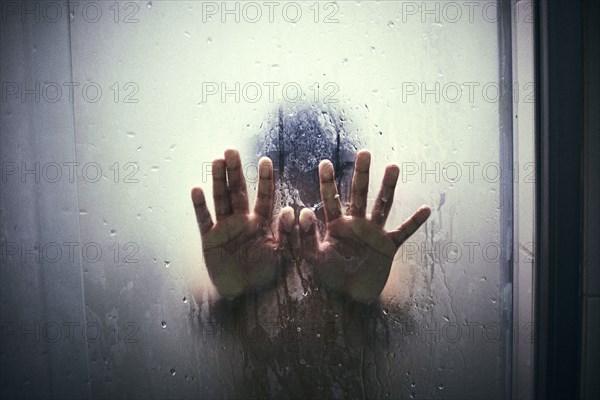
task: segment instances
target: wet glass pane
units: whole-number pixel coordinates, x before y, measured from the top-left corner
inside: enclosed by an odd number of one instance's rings
[[[499,211],[498,192],[499,134],[497,25],[487,14],[489,4],[479,2],[472,18],[452,20],[451,13],[470,11],[463,6],[451,10],[442,3],[362,2],[281,3],[157,2],[120,4],[117,11],[103,5],[120,23],[103,17],[98,23],[76,22],[72,25],[73,80],[98,84],[102,89],[102,100],[75,102],[78,162],[100,164],[103,177],[80,184],[81,229],[84,241],[110,244],[117,261],[86,264],[84,279],[88,319],[110,329],[117,325],[125,335],[128,328],[139,343],[91,344],[92,391],[100,396],[120,393],[168,396],[251,397],[501,397],[502,377],[499,307]],[[396,227],[422,203],[432,206],[432,217],[398,252],[379,305],[362,307],[339,300],[321,298],[302,270],[291,267],[279,289],[232,305],[215,299],[202,259],[199,234],[188,192],[193,185],[203,186],[210,195],[210,162],[228,146],[240,149],[251,200],[255,198],[257,158],[288,152],[283,165],[306,175],[278,188],[279,204],[315,205],[319,200],[315,168],[321,158],[333,158],[330,146],[339,136],[348,163],[359,148],[372,150],[370,201],[374,201],[386,164],[395,162],[400,168],[399,187],[386,228]],[[298,120],[316,126],[301,133],[307,135],[304,149],[281,148],[299,131]],[[331,136],[319,152],[316,132]],[[303,190],[310,199],[304,202],[293,191]],[[418,7],[430,7],[440,18]],[[280,128],[285,142],[278,142]]]
[[[385,1],[291,2],[212,2],[178,1],[120,2],[79,1],[70,18],[69,37],[74,100],[73,111],[80,243],[85,321],[100,333],[87,343],[90,397],[208,398],[504,398],[503,327],[501,315],[500,246],[500,105],[498,28],[495,2],[454,3]],[[423,203],[432,209],[431,217],[396,253],[385,288],[378,300],[366,306],[319,287],[307,262],[294,260],[279,271],[277,287],[230,301],[219,297],[208,275],[190,193],[193,186],[203,187],[213,219],[211,163],[227,148],[239,149],[251,208],[257,196],[258,159],[269,156],[275,166],[276,213],[285,206],[313,208],[324,230],[317,168],[322,159],[332,160],[344,209],[348,205],[354,157],[361,148],[371,150],[368,210],[374,205],[387,164],[399,166],[398,184],[385,230],[395,229]]]

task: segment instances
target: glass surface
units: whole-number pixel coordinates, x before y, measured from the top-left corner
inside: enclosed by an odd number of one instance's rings
[[[119,262],[83,264],[88,321],[123,327],[130,322],[139,327],[136,345],[91,344],[92,392],[100,396],[120,393],[171,396],[242,397],[248,394],[279,396],[326,393],[333,397],[363,395],[370,397],[501,397],[498,240],[499,220],[497,169],[499,161],[498,102],[493,102],[498,74],[497,26],[479,15],[453,23],[408,13],[416,3],[386,2],[280,3],[270,11],[264,4],[248,7],[242,3],[157,2],[127,3],[138,22],[128,24],[102,19],[96,24],[75,21],[72,27],[73,80],[98,82],[104,90],[101,102],[75,102],[78,162],[96,162],[103,166],[103,178],[97,182],[79,185],[80,208],[88,212],[80,217],[82,241],[107,242],[121,249]],[[227,147],[239,148],[250,180],[259,156],[250,143],[276,115],[280,103],[292,108],[301,87],[302,103],[324,103],[349,119],[348,133],[355,133],[373,153],[370,198],[377,192],[386,163],[397,163],[402,169],[394,207],[386,226],[390,230],[424,202],[434,209],[430,219],[398,254],[379,311],[368,310],[370,324],[360,324],[353,336],[332,318],[312,314],[291,270],[290,291],[278,301],[272,294],[261,301],[254,316],[242,306],[244,318],[225,321],[210,299],[210,283],[202,263],[200,240],[189,195],[192,185],[202,185],[210,193],[209,163]],[[286,337],[277,331],[294,324],[298,336]],[[125,263],[129,252],[139,263]],[[342,315],[343,319],[356,323],[354,315]],[[255,184],[248,184],[253,203]],[[263,326],[260,336],[251,328]]]
[[[79,166],[77,188],[79,243],[88,245],[81,260],[85,323],[100,327],[101,339],[87,342],[87,363],[91,397],[208,398],[284,397],[381,398],[504,398],[503,330],[500,303],[500,142],[498,34],[495,1],[448,5],[444,2],[212,2],[190,1],[111,2],[79,1],[69,28],[72,80],[77,83],[73,105],[75,156]],[[349,175],[355,150],[372,150],[369,210],[378,191],[386,164],[396,163],[401,169],[393,207],[385,228],[391,231],[423,203],[431,206],[432,216],[398,252],[379,302],[367,308],[336,299],[324,300],[298,268],[288,268],[284,284],[262,296],[232,304],[218,299],[203,262],[201,243],[190,195],[192,186],[203,186],[214,218],[210,164],[230,146],[240,150],[252,206],[256,196],[256,168],[260,155],[279,156],[281,149],[269,145],[269,134],[291,137],[303,112],[319,132],[341,138],[343,150],[339,165]],[[311,147],[313,137],[295,159],[285,158],[300,171],[293,181],[278,180],[278,207],[287,204],[319,208],[314,166],[327,151]]]

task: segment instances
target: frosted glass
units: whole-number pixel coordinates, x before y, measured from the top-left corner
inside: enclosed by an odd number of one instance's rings
[[[81,242],[98,244],[103,255],[82,260],[87,323],[99,324],[109,339],[88,343],[92,397],[164,397],[240,398],[248,397],[487,398],[504,397],[499,291],[499,156],[498,51],[497,24],[480,16],[487,3],[478,3],[474,20],[442,21],[407,14],[407,2],[279,3],[270,22],[265,4],[255,2],[264,15],[253,23],[254,13],[242,3],[154,1],[113,4],[96,2],[105,16],[94,23],[75,17],[70,26],[73,81],[86,85],[87,97],[75,96],[74,113],[77,162],[89,166],[78,187]],[[232,305],[217,300],[203,263],[199,236],[189,192],[195,184],[211,191],[209,163],[227,147],[239,148],[249,176],[260,154],[255,141],[275,124],[280,105],[288,116],[301,103],[326,108],[346,119],[346,133],[356,136],[357,147],[372,150],[370,200],[374,198],[387,163],[398,163],[401,173],[394,206],[385,228],[393,229],[423,203],[433,208],[432,216],[398,253],[379,305],[368,308],[335,303],[320,304],[315,293],[304,294],[296,270],[290,269],[286,286],[257,299]],[[239,23],[221,8],[240,9]],[[249,179],[250,202],[255,198],[255,182]],[[298,21],[292,24],[296,7],[303,11]],[[304,96],[295,103],[297,87]]]

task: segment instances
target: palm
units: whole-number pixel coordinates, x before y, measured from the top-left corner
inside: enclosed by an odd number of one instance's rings
[[[292,209],[287,208],[281,211],[278,233],[274,233],[271,229],[274,189],[272,163],[267,157],[259,161],[259,173],[258,196],[253,214],[249,214],[246,186],[241,167],[238,151],[226,150],[224,159],[218,159],[213,162],[213,193],[217,223],[214,224],[207,208],[203,192],[200,188],[193,189],[192,195],[202,239],[202,244],[205,261],[212,282],[223,297],[233,298],[254,287],[264,287],[274,282],[278,268],[283,260],[283,254],[280,249],[285,248],[294,218]]]
[[[240,277],[232,282],[242,290],[252,286],[258,287],[267,285],[276,273],[276,268],[281,259],[276,239],[269,229],[266,229],[265,221],[260,218],[244,215],[233,215],[222,221],[217,223],[203,236],[203,248],[206,264],[211,267],[213,281],[220,273],[233,278]]]
[[[347,215],[342,215],[341,204],[333,175],[333,167],[329,161],[322,162],[319,169],[321,184],[321,195],[325,209],[326,227],[326,234],[323,240],[319,239],[316,227],[314,214],[309,209],[304,209],[299,217],[302,228],[302,253],[314,266],[317,279],[328,288],[344,293],[358,301],[369,303],[376,299],[383,289],[388,278],[394,255],[401,244],[428,218],[430,211],[427,207],[421,207],[401,226],[390,232],[384,232],[383,227],[390,211],[398,175],[398,167],[393,165],[387,166],[381,190],[378,196],[370,218],[366,218],[367,193],[370,162],[370,152],[362,151],[357,154],[352,185],[350,208]]]

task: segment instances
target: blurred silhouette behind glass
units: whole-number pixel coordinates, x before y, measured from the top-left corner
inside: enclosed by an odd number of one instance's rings
[[[389,340],[390,328],[377,302],[369,306],[348,300],[318,287],[313,278],[311,269],[305,261],[294,261],[282,269],[276,287],[267,291],[255,292],[251,291],[233,301],[221,300],[211,304],[208,320],[217,322],[220,332],[236,333],[228,337],[235,352],[241,344],[243,379],[235,381],[234,393],[245,398],[349,398],[382,397],[377,368],[365,364],[365,354],[379,363],[385,363]],[[360,139],[350,131],[346,114],[321,105],[281,106],[275,115],[269,118],[263,135],[256,140],[257,159],[266,155],[273,160],[276,184],[276,210],[288,206],[294,207],[297,218],[302,208],[309,206],[323,223],[324,219],[319,189],[318,165],[321,160],[328,159],[333,163],[342,204],[348,205],[356,152],[360,145]],[[206,326],[201,316],[200,323]]]
[[[330,106],[321,104],[302,105],[286,104],[278,108],[276,115],[268,119],[265,133],[257,138],[257,157],[266,156],[272,160],[277,184],[276,189],[276,210],[285,206],[293,206],[297,218],[302,207],[312,208],[319,220],[323,220],[322,202],[319,190],[318,166],[320,161],[328,159],[334,164],[336,182],[343,205],[348,205],[356,152],[361,143],[358,137],[348,127],[348,118],[343,109],[341,112]]]

